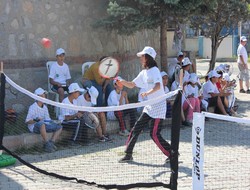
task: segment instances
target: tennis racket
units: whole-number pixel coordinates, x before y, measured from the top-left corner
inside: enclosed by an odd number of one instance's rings
[[[99,69],[99,73],[103,78],[110,79],[116,79],[117,75],[119,71],[119,62],[115,59],[111,57],[107,57],[105,58],[100,62]]]

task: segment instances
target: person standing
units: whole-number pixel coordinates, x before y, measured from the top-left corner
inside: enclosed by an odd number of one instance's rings
[[[109,95],[112,90],[112,88],[110,84],[109,85],[110,79],[106,79],[102,77],[99,73],[99,66],[102,60],[103,60],[108,57],[106,56],[102,56],[104,57],[101,57],[99,61],[98,61],[92,65],[90,67],[84,74],[83,79],[83,87],[86,80],[90,80],[91,81],[93,86],[98,90],[99,94],[97,98],[97,107],[101,107],[107,105],[107,100]],[[105,95],[105,104],[103,101],[103,95]]]
[[[134,147],[137,140],[141,132],[148,124],[151,120],[150,127],[150,135],[153,140],[162,152],[168,157],[170,157],[171,148],[169,143],[164,139],[162,137],[160,133],[161,131],[161,125],[158,124],[165,118],[166,110],[166,101],[164,100],[160,102],[152,105],[145,106],[141,115],[137,121],[132,129],[128,138],[125,153],[127,154],[118,161],[120,162],[128,162],[133,160],[132,156]],[[162,79],[160,72],[155,61],[156,53],[152,47],[147,46],[140,52],[136,54],[140,59],[142,65],[145,69],[142,70],[134,80],[130,82],[125,80],[117,81],[117,85],[123,85],[129,88],[137,87],[146,89],[146,91],[140,94],[143,97],[148,97],[149,100],[156,98],[165,94],[163,86]]]
[[[59,95],[59,102],[62,102],[64,98],[64,92],[67,91],[68,93],[68,89],[69,81],[71,78],[71,77],[68,65],[65,62],[64,64],[65,54],[65,50],[61,48],[58,48],[56,52],[57,63],[53,64],[50,69],[50,72],[49,77],[51,85],[53,85],[52,90],[58,93]]]
[[[238,59],[237,60],[239,71],[240,71],[238,76],[239,76],[240,93],[250,93],[249,84],[249,74],[247,60],[248,60],[248,56],[247,51],[245,47],[247,42],[247,38],[244,36],[243,35],[240,39],[240,43],[237,50]],[[245,81],[245,83],[247,90],[245,91],[243,87],[243,81]]]

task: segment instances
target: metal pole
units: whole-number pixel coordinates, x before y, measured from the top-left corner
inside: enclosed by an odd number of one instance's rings
[[[3,62],[1,62],[0,70],[1,76],[0,81],[1,79],[0,84],[0,156],[2,153],[2,147],[4,131],[5,115],[5,106],[4,102],[5,96],[5,85],[6,81],[5,76],[3,72]]]

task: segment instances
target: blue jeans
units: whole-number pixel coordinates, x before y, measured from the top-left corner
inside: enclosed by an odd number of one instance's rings
[[[62,128],[62,126],[58,124],[52,122],[48,122],[40,121],[38,122],[36,122],[33,129],[33,132],[37,134],[40,134],[40,129],[43,124],[45,124],[46,132],[50,133],[51,132],[55,132],[60,129]]]
[[[93,86],[98,90],[99,94],[97,98],[97,103],[96,107],[108,106],[107,105],[107,101],[108,97],[112,90],[112,88],[110,84],[107,85],[106,88],[105,92],[103,92],[103,89],[101,85],[97,84],[95,80],[91,80]],[[103,102],[103,93],[105,96],[105,102]]]

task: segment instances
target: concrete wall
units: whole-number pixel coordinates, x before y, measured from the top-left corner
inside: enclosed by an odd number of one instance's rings
[[[225,38],[224,38],[219,47],[217,53],[217,58],[232,58],[235,54],[236,53],[235,51],[237,48],[238,44],[236,44],[235,40],[236,39],[231,37],[233,36],[229,36]],[[211,58],[211,39],[203,37],[200,37],[199,54],[200,57],[205,58]]]

